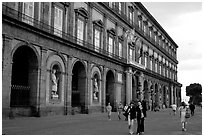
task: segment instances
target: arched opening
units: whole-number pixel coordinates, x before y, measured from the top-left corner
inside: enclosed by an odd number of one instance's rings
[[[78,112],[76,111],[83,113],[83,112],[85,108],[85,100],[86,84],[86,73],[84,65],[80,62],[79,61],[75,63],[72,71],[72,93],[71,106],[76,108],[78,109],[74,111]]]
[[[115,85],[114,87],[115,83],[114,76],[113,72],[109,70],[107,73],[106,78],[106,107],[110,101],[111,106],[114,108],[115,104],[116,105],[114,100],[114,96],[115,88],[114,89]]]
[[[13,56],[12,72],[11,87],[10,104],[11,108],[15,108],[14,110],[18,112],[19,113],[15,115],[32,116],[36,112],[35,107],[36,109],[37,101],[37,88],[38,64],[37,57],[35,53],[30,47],[26,46],[20,46],[15,52]]]

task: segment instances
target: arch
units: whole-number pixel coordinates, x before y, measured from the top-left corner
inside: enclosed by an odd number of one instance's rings
[[[39,62],[40,64],[40,56],[37,50],[34,46],[27,42],[18,42],[20,43],[16,44],[11,53],[11,57],[13,60],[14,56],[13,58],[15,51],[16,53],[16,50],[22,46],[26,46],[32,49],[35,54],[37,58],[38,66],[40,66]]]
[[[26,114],[23,115],[30,116],[34,115],[34,114],[36,110],[31,109],[36,108],[37,104],[37,100],[38,80],[38,74],[39,62],[36,50],[32,46],[24,45],[28,43],[19,43],[12,53],[12,58],[13,62],[12,67],[11,86],[10,103],[11,108],[13,107],[17,108],[16,111],[19,111],[18,114],[25,113],[25,109],[24,111],[22,111],[21,107],[26,107],[28,110]]]
[[[59,61],[62,67],[62,69],[61,67],[62,73],[66,73],[66,60],[64,56],[60,53],[53,52],[49,54],[47,58],[46,63],[48,64],[50,63],[48,63],[51,58],[55,56],[59,56],[56,58],[58,58],[57,61],[58,59],[58,63]],[[50,65],[47,65],[47,69],[50,69]]]
[[[115,104],[116,106],[115,101],[115,78],[114,74],[112,70],[108,70],[106,74],[106,105],[110,102],[112,107],[114,108]]]
[[[85,113],[85,103],[87,102],[86,98],[87,99],[85,95],[87,91],[86,87],[87,87],[86,67],[84,65],[81,61],[77,61],[73,64],[72,73],[72,93],[71,102],[71,106],[74,107],[78,108],[79,112],[84,113]]]

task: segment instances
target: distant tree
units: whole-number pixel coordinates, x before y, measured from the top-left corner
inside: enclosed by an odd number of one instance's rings
[[[193,83],[195,84],[190,84],[190,85],[186,87],[186,96],[189,96],[190,98],[189,102],[191,102],[198,105],[202,102],[202,94],[201,96],[202,92],[202,88],[201,84],[197,83]]]

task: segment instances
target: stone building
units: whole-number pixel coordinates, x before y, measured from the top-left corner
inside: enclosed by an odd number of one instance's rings
[[[133,100],[146,100],[148,109],[150,110],[156,106],[162,109],[163,103],[167,108],[172,104],[178,104],[181,100],[181,85],[177,80],[177,50],[178,46],[154,18],[141,3],[133,2],[100,2],[98,3],[86,2],[2,2],[2,9],[2,73],[2,109],[3,117],[14,116],[32,116],[65,115],[70,114],[74,111],[76,113],[85,113],[104,112],[109,101],[115,110],[118,103],[128,104]]]

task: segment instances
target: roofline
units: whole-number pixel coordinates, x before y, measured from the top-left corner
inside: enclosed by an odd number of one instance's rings
[[[144,14],[154,22],[154,23],[166,36],[176,47],[177,49],[178,47],[178,46],[174,41],[162,27],[157,21],[149,12],[144,6],[141,2],[135,2],[136,5],[144,12],[146,13]]]

